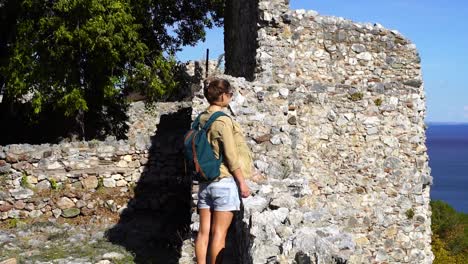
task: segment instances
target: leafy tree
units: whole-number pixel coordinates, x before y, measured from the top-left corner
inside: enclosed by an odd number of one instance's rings
[[[453,263],[467,263],[468,259],[468,215],[463,213],[458,212],[448,204],[442,201],[431,201],[432,216],[431,219],[432,223],[431,227],[433,232],[432,243],[432,248],[435,255],[435,259],[434,263],[438,264]]]
[[[113,125],[120,122],[114,122],[119,110],[125,108],[124,94],[133,91],[140,91],[151,101],[158,100],[170,94],[177,86],[176,74],[177,64],[172,55],[184,45],[192,45],[205,36],[205,27],[222,24],[223,1],[219,0],[87,0],[0,0],[0,21],[2,25],[0,32],[0,75],[4,77],[0,81],[4,93],[3,104],[9,104],[13,110],[19,102],[28,104],[27,112],[31,113],[31,118],[49,108],[62,113],[67,117],[74,117],[81,125],[81,135],[85,134],[84,125],[85,121],[102,120]],[[122,130],[117,126],[109,132]],[[94,129],[98,129],[103,124],[96,124]]]

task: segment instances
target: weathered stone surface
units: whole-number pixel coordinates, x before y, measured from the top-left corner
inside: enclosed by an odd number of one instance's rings
[[[9,172],[12,166],[10,165],[12,164],[7,163],[3,160],[0,160],[0,174],[5,174]]]
[[[263,197],[259,196],[251,196],[243,200],[245,210],[253,212],[261,212],[265,209],[266,209],[268,205],[268,201]]]
[[[29,198],[34,195],[34,192],[32,190],[25,188],[18,188],[20,189],[15,189],[11,191],[10,192],[10,193],[16,200],[25,199]]]
[[[7,200],[9,197],[10,199],[10,197],[9,193],[8,193],[4,191],[0,190],[0,200]]]
[[[29,217],[33,218],[37,218],[41,216],[42,215],[44,214],[39,210],[33,210],[29,213]]]
[[[17,258],[11,258],[4,260],[0,262],[0,264],[16,264],[18,263],[16,259]]]
[[[55,209],[53,209],[52,212],[55,218],[61,217],[59,216],[62,214],[62,210],[57,208]]]
[[[113,263],[108,260],[101,260],[96,263],[97,264],[111,264]]]
[[[76,205],[75,204],[70,198],[66,197],[61,197],[57,202],[57,204],[58,208],[63,209],[61,210],[72,208]]]
[[[78,216],[80,213],[80,209],[76,208],[67,208],[69,209],[64,209],[61,214],[62,217],[68,218],[72,218]]]
[[[105,178],[103,181],[104,188],[105,187],[111,188],[116,187],[116,181],[114,179],[110,178]]]
[[[38,190],[47,190],[51,188],[51,185],[49,181],[47,180],[44,180],[40,181],[40,182],[36,184],[35,188]]]
[[[110,252],[103,255],[104,260],[105,259],[112,259],[110,260],[114,259],[119,260],[124,258],[125,256],[123,254],[116,252]]]
[[[13,207],[14,206],[8,203],[4,203],[6,204],[0,204],[0,212],[6,212],[12,209]]]
[[[97,188],[98,186],[98,178],[95,176],[89,176],[81,181],[83,188],[88,190]]]

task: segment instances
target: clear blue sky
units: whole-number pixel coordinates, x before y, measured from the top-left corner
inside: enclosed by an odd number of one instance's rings
[[[452,0],[448,1],[432,0],[385,0],[381,1],[359,0],[290,0],[291,9],[302,9],[315,10],[324,15],[340,16],[358,22],[364,22],[379,23],[389,29],[396,29],[416,44],[422,59],[422,67],[427,99],[427,122],[463,122],[468,123],[468,0]],[[205,42],[201,42],[195,47],[188,47],[178,54],[178,59],[183,61],[204,59],[206,47],[210,49],[212,60],[223,53],[223,31],[220,27],[209,31]]]

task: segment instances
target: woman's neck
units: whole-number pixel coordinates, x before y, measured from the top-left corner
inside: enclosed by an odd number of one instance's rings
[[[209,112],[210,111],[218,111],[222,110],[223,107],[222,107],[218,105],[213,105],[215,104],[211,105],[208,107]]]

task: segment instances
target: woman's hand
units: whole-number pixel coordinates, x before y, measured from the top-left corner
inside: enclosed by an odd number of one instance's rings
[[[250,194],[250,190],[248,186],[245,182],[246,181],[242,181],[239,185],[241,196],[243,198],[247,198]]]

